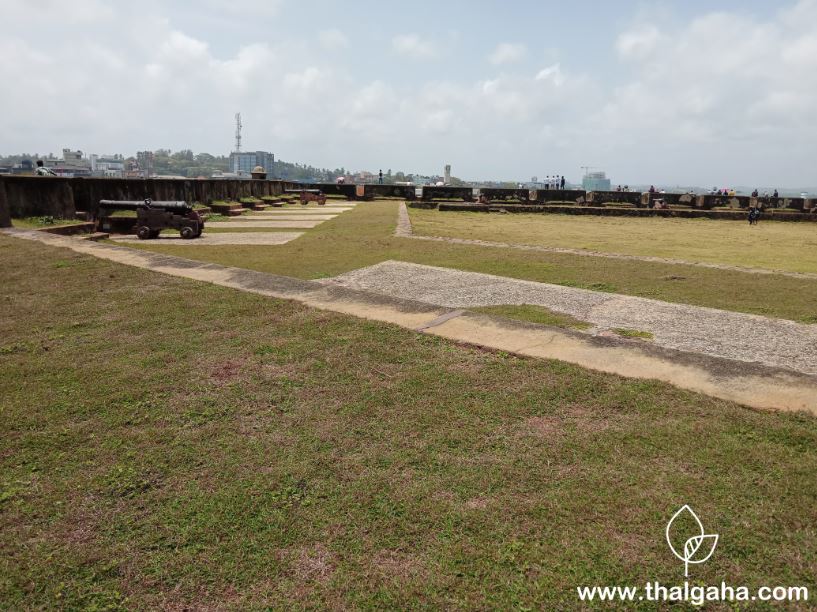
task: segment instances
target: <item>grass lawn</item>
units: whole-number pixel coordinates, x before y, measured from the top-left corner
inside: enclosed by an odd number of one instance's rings
[[[3,260],[0,363],[4,450],[2,457],[2,601],[10,608],[45,606],[229,604],[396,606],[529,606],[574,603],[575,585],[678,580],[678,565],[663,545],[663,524],[680,503],[689,503],[723,536],[718,555],[696,575],[713,583],[726,575],[732,582],[812,584],[817,558],[813,537],[817,427],[810,417],[758,413],[661,385],[590,373],[572,366],[488,354],[400,330],[216,287],[175,279],[0,237]]]
[[[721,540],[711,561],[691,569],[695,583],[816,586],[817,421],[804,415],[757,412],[664,385],[594,373],[569,365],[483,352],[397,328],[105,262],[63,250],[0,237],[0,406],[3,445],[0,460],[0,608],[282,608],[301,607],[568,608],[577,606],[576,586],[683,582],[683,568],[664,543],[664,525],[681,504],[690,504]]]
[[[612,292],[817,323],[817,281],[779,276],[757,275],[689,266],[534,252],[398,238],[393,236],[397,216],[398,202],[366,202],[312,229],[305,230],[302,237],[285,245],[272,246],[198,247],[170,246],[147,242],[133,245],[138,248],[182,256],[187,258],[308,279],[329,277],[390,259]]]
[[[717,263],[788,271],[817,273],[817,224],[761,221],[758,226],[749,226],[747,222],[701,219],[626,218],[549,214],[527,214],[443,213],[433,210],[410,209],[415,234],[485,240],[516,244],[562,247],[620,254],[663,257],[695,262]]]

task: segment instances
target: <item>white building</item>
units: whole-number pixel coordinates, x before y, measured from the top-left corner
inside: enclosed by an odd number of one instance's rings
[[[125,175],[125,162],[113,155],[107,156],[100,156],[93,153],[90,157],[91,171],[93,176],[97,177],[114,178],[123,178]]]

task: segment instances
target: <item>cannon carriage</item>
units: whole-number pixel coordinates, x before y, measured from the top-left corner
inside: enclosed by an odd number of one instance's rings
[[[310,202],[313,201],[322,206],[326,204],[327,197],[320,189],[305,189],[289,189],[284,193],[291,194],[298,194],[301,205],[306,205]]]
[[[147,198],[142,201],[128,201],[100,200],[99,213],[97,220],[97,230],[102,231],[114,212],[123,210],[136,212],[136,218],[132,229],[139,239],[145,240],[157,238],[163,229],[177,229],[182,239],[193,239],[201,236],[204,228],[204,222],[199,213],[194,210],[192,205],[182,201],[154,201]]]

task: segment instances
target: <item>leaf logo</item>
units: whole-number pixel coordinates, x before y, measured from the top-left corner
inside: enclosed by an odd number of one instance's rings
[[[700,564],[705,562],[712,556],[718,543],[719,535],[715,534],[706,534],[700,519],[688,505],[685,505],[673,515],[666,527],[666,540],[673,554],[685,563],[685,577],[688,578],[689,564]],[[670,535],[674,524],[679,518],[686,515],[691,516],[701,533],[688,538],[685,542],[682,555],[674,546]]]

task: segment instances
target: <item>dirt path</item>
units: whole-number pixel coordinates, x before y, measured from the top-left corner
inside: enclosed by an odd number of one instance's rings
[[[551,247],[505,243],[473,239],[467,239],[437,236],[414,235],[409,215],[405,203],[401,203],[398,215],[398,221],[395,231],[395,236],[419,240],[443,242],[455,244],[551,253],[576,255],[590,257],[599,257],[624,260],[692,266],[763,275],[777,275],[801,279],[808,279],[817,280],[817,273],[795,272],[746,267],[715,263],[699,262],[669,258],[620,254],[562,247]]]

